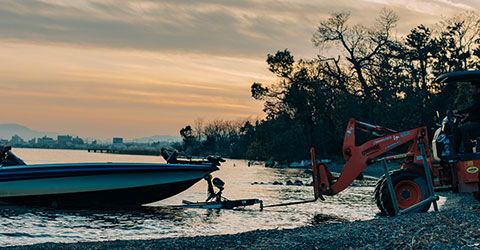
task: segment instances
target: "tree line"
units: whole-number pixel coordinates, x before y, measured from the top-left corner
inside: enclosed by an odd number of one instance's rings
[[[345,12],[334,13],[328,18],[320,22],[311,40],[319,52],[315,58],[296,60],[288,49],[278,51],[274,54],[268,54],[266,60],[269,70],[277,77],[277,81],[268,84],[255,82],[251,86],[252,98],[263,101],[266,118],[259,120],[231,121],[218,120],[207,122],[198,119],[193,127],[189,125],[179,131],[183,139],[181,149],[189,154],[220,154],[225,157],[264,160],[295,160],[308,159],[310,147],[315,146],[319,154],[324,157],[340,155],[347,121],[351,117],[366,122],[379,125],[401,131],[425,125],[433,129],[435,112],[444,113],[449,104],[461,108],[467,106],[471,101],[467,85],[434,82],[435,77],[446,72],[480,69],[480,19],[475,12],[465,12],[443,20],[431,28],[422,24],[412,29],[406,37],[397,38],[395,32],[398,16],[391,10],[383,9],[371,27],[350,24],[350,14]]]

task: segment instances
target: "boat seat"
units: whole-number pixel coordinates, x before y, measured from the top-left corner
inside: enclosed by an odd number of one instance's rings
[[[166,163],[177,163],[177,156],[179,155],[177,150],[173,149],[170,149],[162,147],[161,150],[161,154],[163,158],[168,162]]]
[[[227,161],[219,156],[215,156],[209,155],[211,156],[207,156],[207,161],[208,161],[215,164],[216,166],[220,166],[220,162],[224,162]]]

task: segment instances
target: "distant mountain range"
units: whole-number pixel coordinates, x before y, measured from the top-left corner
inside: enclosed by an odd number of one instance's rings
[[[0,124],[0,139],[5,139],[9,140],[15,135],[19,136],[25,140],[29,140],[33,138],[41,138],[45,136],[50,137],[56,139],[59,133],[51,132],[44,132],[32,130],[24,126],[16,124]],[[177,142],[181,141],[181,137],[179,136],[155,135],[154,136],[146,137],[138,139],[130,140],[124,140],[127,142],[145,143],[149,143],[161,141],[172,142]],[[90,138],[86,138],[89,142],[94,140]],[[69,134],[74,137],[76,135]]]
[[[16,124],[0,124],[0,139],[5,139],[9,140],[13,137],[11,136],[17,135],[21,137],[25,140],[29,140],[33,138],[40,138],[45,136],[57,139],[58,133],[50,132],[45,132],[35,131],[28,128],[27,127]]]

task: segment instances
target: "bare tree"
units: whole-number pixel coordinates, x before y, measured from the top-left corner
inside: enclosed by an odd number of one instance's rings
[[[386,49],[391,41],[391,33],[396,24],[398,18],[391,10],[383,9],[376,21],[374,27],[368,28],[362,25],[349,26],[348,23],[350,15],[344,12],[336,13],[326,20],[321,22],[313,37],[314,44],[319,48],[321,52],[326,49],[335,49],[340,50],[348,63],[342,65],[343,61],[340,55],[337,59],[331,58],[326,58],[319,55],[320,60],[325,62],[324,66],[334,79],[340,80],[339,83],[343,85],[338,88],[345,90],[353,90],[355,95],[368,99],[374,98],[375,87],[375,83],[370,81],[369,76],[369,69],[376,64],[376,57]],[[350,81],[345,84],[345,80]]]

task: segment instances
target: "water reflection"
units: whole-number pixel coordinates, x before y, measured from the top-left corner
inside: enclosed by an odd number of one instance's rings
[[[2,227],[8,228],[10,226],[16,224],[22,224],[41,227],[47,227],[52,224],[66,228],[84,228],[88,229],[109,228],[135,228],[149,220],[173,220],[171,221],[181,220],[182,216],[182,209],[155,207],[143,207],[136,210],[89,210],[85,209],[79,210],[63,210],[51,208],[37,207],[9,206],[0,206],[0,220],[2,223]]]

